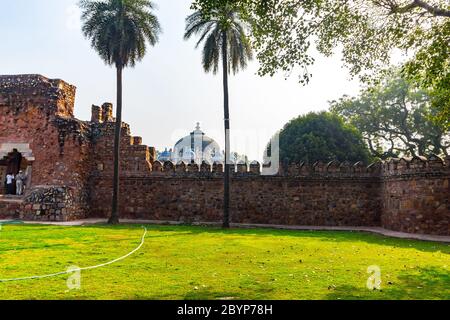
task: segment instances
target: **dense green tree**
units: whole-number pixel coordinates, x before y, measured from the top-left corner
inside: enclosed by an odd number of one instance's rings
[[[187,17],[186,22],[185,39],[189,39],[192,35],[199,35],[199,39],[197,43],[197,48],[203,41],[203,67],[206,73],[212,71],[215,75],[220,67],[220,58],[222,62],[224,100],[225,152],[224,195],[224,204],[223,227],[229,229],[229,220],[230,179],[229,175],[230,169],[230,126],[229,105],[228,74],[232,71],[236,73],[247,66],[247,62],[253,58],[252,50],[247,35],[248,27],[241,19],[240,15],[235,6],[230,3],[216,6],[205,15],[200,10]]]
[[[331,103],[331,110],[335,113],[341,115],[351,124],[358,128],[362,133],[371,151],[372,155],[383,159],[400,155],[413,156],[425,156],[431,153],[439,155],[448,155],[450,144],[449,132],[442,129],[431,120],[435,114],[436,110],[430,107],[430,98],[426,91],[417,89],[411,82],[405,80],[397,73],[393,73],[391,77],[376,86],[367,88],[357,98],[345,97]]]
[[[415,58],[410,60],[404,65],[403,72],[404,76],[418,85],[427,90],[430,97],[431,106],[438,112],[433,112],[433,120],[447,130],[450,130],[450,21],[447,17],[447,22],[441,26],[433,26],[427,33],[423,35],[423,39],[416,48]]]
[[[342,118],[334,114],[327,112],[311,113],[295,118],[285,125],[279,134],[280,159],[283,163],[298,162],[304,162],[313,163],[317,161],[329,162],[333,160],[357,162],[360,161],[367,163],[371,160],[369,152],[360,132],[354,127],[348,124],[345,124]]]
[[[116,117],[114,144],[114,170],[112,211],[109,223],[115,224],[119,222],[118,208],[119,188],[119,171],[120,141],[122,122],[122,72],[125,67],[132,67],[145,56],[147,49],[147,41],[152,47],[156,44],[161,29],[157,18],[152,12],[154,7],[151,1],[147,0],[81,0],[80,5],[82,10],[83,32],[86,38],[91,39],[91,44],[105,63],[116,67],[117,79],[117,94]]]
[[[448,128],[450,124],[450,6],[449,0],[294,0],[290,1],[278,0],[195,0],[192,6],[207,13],[223,3],[231,2],[240,8],[243,16],[252,23],[253,32],[252,44],[258,52],[257,56],[261,64],[260,75],[273,74],[279,70],[289,75],[295,68],[300,74],[300,82],[307,83],[311,76],[308,67],[314,63],[313,48],[328,57],[338,50],[342,51],[343,61],[349,68],[352,75],[359,75],[365,81],[378,79],[390,62],[393,50],[397,50],[409,56],[403,70],[406,77],[415,81],[427,90],[436,91],[431,97],[436,98],[435,108],[439,111],[436,116],[440,123]]]

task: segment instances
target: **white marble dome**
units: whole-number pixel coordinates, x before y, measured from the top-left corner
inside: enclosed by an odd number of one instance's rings
[[[200,164],[204,161],[211,163],[223,161],[223,154],[218,143],[213,139],[205,135],[205,134],[200,128],[200,124],[197,122],[197,126],[193,132],[179,140],[175,145],[172,154],[172,160],[176,163],[183,161],[186,163],[194,162]]]

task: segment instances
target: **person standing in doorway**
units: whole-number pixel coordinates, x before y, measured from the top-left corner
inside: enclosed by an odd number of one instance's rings
[[[24,187],[24,181],[26,180],[26,176],[24,175],[22,170],[20,170],[18,174],[17,174],[15,178],[16,182],[16,195],[19,196],[23,195]]]
[[[12,195],[14,191],[13,180],[14,182],[14,175],[12,173],[8,173],[6,176],[6,180],[7,194]]]

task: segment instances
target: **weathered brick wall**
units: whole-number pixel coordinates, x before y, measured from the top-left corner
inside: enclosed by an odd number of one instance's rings
[[[300,225],[376,226],[380,224],[379,219],[380,208],[379,185],[375,179],[331,179],[331,180],[307,178],[263,177],[237,177],[232,179],[231,190],[231,209],[233,222],[250,223]],[[220,222],[222,215],[223,181],[220,177],[125,177],[121,183],[120,212],[122,217],[190,222],[195,221]],[[95,184],[92,193],[92,214],[100,216],[110,215],[111,193],[111,177],[100,177],[91,181]]]
[[[88,213],[87,180],[90,173],[89,167],[90,159],[90,128],[88,123],[73,118],[75,91],[74,87],[60,80],[50,80],[38,75],[23,75],[19,76],[0,76],[0,149],[4,146],[11,148],[15,145],[27,145],[32,152],[30,189],[26,192],[31,192],[35,189],[51,188],[53,186],[63,186],[71,189],[76,200],[73,204],[74,212],[71,217],[58,216],[61,220],[84,216]],[[42,217],[55,213],[41,210]]]
[[[73,86],[59,79],[49,79],[39,75],[0,75],[0,106],[7,107],[13,111],[18,112],[32,108],[39,109],[46,114],[51,115],[57,115],[63,117],[73,117],[75,96],[76,88]]]
[[[326,166],[320,163],[313,166],[290,166],[286,172],[276,176],[261,176],[254,167],[252,173],[240,168],[233,174],[231,186],[231,208],[233,222],[250,223],[356,226],[374,226],[380,224],[381,200],[380,187],[377,167],[359,173],[360,168],[346,164],[335,168],[335,162]],[[163,166],[155,161],[152,173],[146,176],[122,177],[121,184],[120,210],[122,217],[183,221],[221,221],[223,192],[223,173],[220,167],[213,172],[210,166],[203,167],[178,165],[167,163]],[[112,177],[98,172],[96,177],[92,179],[91,206],[93,215],[108,216],[111,200]]]
[[[404,159],[394,159],[385,163],[382,174],[382,206],[381,222],[383,227],[394,230],[413,233],[450,235],[450,158],[447,158],[445,164],[440,158],[432,156],[428,161],[418,158],[408,161]]]
[[[112,175],[113,144],[115,121],[113,114],[112,104],[106,103],[100,107],[92,106],[92,121],[81,121],[73,117],[76,88],[58,79],[54,80],[38,75],[18,75],[14,76],[0,76],[0,156],[4,156],[15,148],[25,149],[29,159],[30,179],[25,195],[46,195],[42,197],[32,197],[23,204],[22,217],[29,219],[44,220],[68,220],[85,217],[89,214],[90,199],[88,184],[89,177],[97,171]],[[142,138],[130,136],[130,127],[123,122],[121,145],[121,167],[125,175],[148,174],[151,170],[151,163],[155,157],[155,149],[142,145]],[[15,214],[13,207],[4,201],[0,214],[4,216],[11,216]],[[66,194],[70,194],[70,200],[59,197],[53,192],[61,188],[67,190]],[[56,203],[66,201],[57,205],[51,205],[48,201]],[[24,155],[24,150],[17,150]]]
[[[11,200],[5,201],[0,199],[0,219],[16,219],[20,217],[20,213],[23,209],[23,200]]]
[[[136,176],[149,174],[151,171],[151,163],[156,156],[155,149],[142,144],[142,138],[138,137],[132,137],[130,134],[130,129],[128,125],[123,122],[122,129],[120,155],[120,166],[122,174]],[[112,175],[113,171],[114,132],[115,122],[105,122],[101,123],[93,123],[92,126],[93,137],[92,142],[92,155],[91,172],[94,174],[98,172],[108,175]]]

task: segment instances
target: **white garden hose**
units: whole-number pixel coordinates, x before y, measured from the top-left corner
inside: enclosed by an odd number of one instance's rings
[[[51,274],[43,275],[32,276],[16,278],[4,279],[0,279],[0,282],[7,282],[20,281],[38,279],[48,278],[66,274],[73,274],[71,273],[82,271],[94,269],[106,266],[120,261],[125,259],[133,254],[139,250],[143,246],[147,232],[147,230],[144,226],[144,232],[141,239],[141,244],[133,250],[127,254],[123,256],[108,262],[101,264],[93,266],[86,267],[80,268],[74,268],[67,271],[63,271]]]

